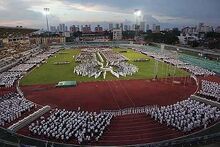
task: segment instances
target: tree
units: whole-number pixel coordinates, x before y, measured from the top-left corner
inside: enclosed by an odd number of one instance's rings
[[[134,39],[135,35],[135,31],[124,31],[122,32],[123,38],[124,39]]]
[[[198,47],[199,46],[199,42],[195,40],[193,41],[188,41],[188,44],[192,47]]]
[[[152,42],[163,43],[170,44],[174,44],[178,43],[179,40],[177,36],[171,31],[170,32],[166,32],[154,33],[148,33],[145,37],[145,41],[148,42]]]

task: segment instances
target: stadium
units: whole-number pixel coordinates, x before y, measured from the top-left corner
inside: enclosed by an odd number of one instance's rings
[[[15,54],[20,54],[17,58],[1,57],[0,91],[1,111],[0,127],[1,125],[0,142],[1,146],[55,146],[53,147],[84,146],[194,146],[218,142],[220,137],[219,131],[220,127],[220,78],[219,76],[220,70],[218,61],[211,60],[189,54],[178,48],[174,50],[164,44],[144,45],[134,44],[129,41],[87,42],[75,43],[64,43],[57,41],[56,43],[48,44],[44,46],[37,43],[30,44],[23,42],[21,46],[22,49],[26,46],[26,50],[21,50]],[[19,33],[28,34],[37,31],[33,29],[1,27],[0,29],[6,36],[12,32],[17,36]]]

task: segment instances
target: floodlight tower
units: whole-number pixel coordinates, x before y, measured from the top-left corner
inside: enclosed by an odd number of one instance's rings
[[[44,8],[44,12],[46,17],[47,29],[48,33],[49,32],[49,28],[48,17],[50,9],[48,8]]]
[[[139,19],[140,19],[142,14],[141,10],[137,9],[134,10],[135,22],[136,20],[135,27],[135,37],[137,37],[140,25],[139,24]]]
[[[136,24],[140,23],[138,21],[139,16],[140,17],[142,13],[141,10],[137,9],[136,10],[135,8],[134,13],[136,20]]]

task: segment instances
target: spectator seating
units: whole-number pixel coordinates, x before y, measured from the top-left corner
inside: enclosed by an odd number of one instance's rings
[[[21,76],[21,72],[5,72],[1,74],[0,75],[0,86],[8,87],[12,87],[13,86],[15,81]]]
[[[185,132],[189,132],[196,128],[203,127],[205,128],[210,124],[220,119],[220,109],[216,107],[212,107],[211,105],[206,105],[205,103],[201,103],[195,100],[188,99],[176,103],[176,104],[154,108],[150,109],[147,113],[149,115],[154,119],[162,124],[164,123],[168,126],[171,126],[181,131]]]
[[[51,138],[59,139],[63,141],[67,141],[73,137],[77,138],[79,144],[86,141],[88,142],[95,138],[97,142],[104,132],[107,126],[110,125],[111,120],[113,116],[110,114],[98,114],[85,111],[68,111],[64,109],[62,110],[56,109],[53,113],[52,110],[50,116],[46,118],[42,117],[34,123],[33,123],[29,126],[29,130],[34,134],[37,135],[42,135],[46,137]]]
[[[0,98],[0,126],[4,126],[7,123],[9,123],[16,119],[20,117],[22,113],[26,111],[31,111],[29,110],[35,106],[35,104],[34,103],[28,100],[24,99],[17,93],[12,93],[5,95],[1,97]]]
[[[202,94],[202,95],[214,98],[214,100],[220,102],[220,85],[219,83],[205,80],[202,80],[201,83],[201,88],[199,92],[198,93],[198,94]]]

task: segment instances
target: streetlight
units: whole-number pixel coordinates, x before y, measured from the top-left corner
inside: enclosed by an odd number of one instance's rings
[[[48,16],[50,9],[48,8],[44,8],[44,13],[46,17],[47,29],[48,33],[49,31],[49,27],[48,20]]]

